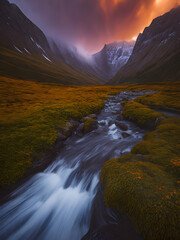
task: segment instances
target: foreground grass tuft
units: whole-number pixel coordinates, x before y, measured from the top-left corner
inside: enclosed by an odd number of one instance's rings
[[[154,129],[159,118],[163,116],[162,114],[150,109],[146,106],[142,104],[132,101],[127,101],[129,102],[125,102],[123,113],[123,116],[129,120],[136,122],[140,127],[142,127]]]

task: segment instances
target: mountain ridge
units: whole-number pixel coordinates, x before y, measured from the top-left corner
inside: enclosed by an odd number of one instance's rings
[[[144,29],[143,33],[139,34],[131,56],[128,61],[109,82],[109,84],[117,84],[124,83],[154,81],[158,81],[158,77],[150,80],[147,76],[148,72],[153,77],[158,70],[162,73],[161,80],[165,77],[165,79],[170,80],[178,80],[174,78],[180,77],[180,73],[177,65],[173,59],[177,59],[179,63],[180,55],[180,6],[173,9],[169,12],[159,17],[154,19],[150,25]],[[169,70],[165,69],[166,77],[163,73],[163,65],[168,65],[169,62],[174,64],[168,66]],[[160,74],[157,75],[160,76]]]
[[[65,62],[59,52],[55,54],[52,50],[50,46],[47,38],[41,30],[29,20],[15,4],[11,4],[6,0],[0,0],[0,32],[1,36],[0,41],[0,53],[1,57],[0,62],[0,71],[2,75],[9,77],[14,77],[27,80],[43,81],[56,82],[66,84],[72,84],[76,85],[82,84],[86,85],[88,84],[92,85],[102,84],[101,79],[94,75],[74,68]],[[66,83],[65,77],[68,81]]]

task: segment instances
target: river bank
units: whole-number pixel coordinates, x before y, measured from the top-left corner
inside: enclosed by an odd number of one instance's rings
[[[121,159],[122,163],[127,162],[127,165],[123,166],[125,172],[132,172],[129,168],[132,163],[145,161],[146,163],[151,157],[155,162],[157,161],[156,156],[162,156],[158,150],[164,151],[164,155],[174,158],[170,165],[173,166],[173,170],[176,169],[176,174],[178,174],[177,166],[179,160],[172,155],[172,149],[177,146],[178,140],[171,137],[174,136],[178,136],[178,130],[176,127],[178,121],[172,122],[169,118],[162,127],[164,130],[161,129],[163,135],[165,130],[168,134],[168,136],[160,136],[160,142],[162,145],[157,145],[155,150],[147,159],[147,155],[152,151],[142,142],[145,131],[134,124],[130,121],[125,120],[122,115],[123,108],[127,108],[124,117],[128,118],[130,115],[129,119],[135,121],[132,117],[136,115],[138,121],[141,117],[143,112],[143,116],[149,116],[149,109],[147,109],[148,103],[147,105],[142,102],[150,98],[152,99],[149,105],[151,107],[154,95],[156,95],[156,99],[163,94],[165,103],[168,97],[168,107],[172,108],[174,96],[169,96],[169,88],[167,96],[162,92],[154,94],[148,94],[144,95],[145,92],[142,92],[143,97],[138,97],[138,93],[130,92],[130,96],[121,89],[121,93],[115,97],[112,96],[105,104],[105,108],[98,117],[98,128],[91,132],[84,135],[74,133],[72,137],[65,139],[61,149],[61,146],[57,147],[57,151],[52,150],[52,154],[55,154],[53,159],[50,155],[49,160],[53,162],[56,157],[56,161],[45,170],[44,173],[35,175],[32,179],[29,179],[27,183],[23,184],[21,188],[11,195],[11,209],[7,206],[2,206],[4,209],[4,216],[16,206],[17,202],[19,202],[17,211],[14,212],[15,216],[21,219],[26,219],[28,213],[24,208],[26,217],[18,214],[18,209],[21,211],[25,206],[24,203],[31,204],[30,200],[34,199],[36,203],[40,201],[40,208],[47,204],[50,201],[55,200],[54,205],[52,205],[44,216],[38,213],[38,208],[36,208],[32,211],[32,220],[34,215],[40,216],[40,221],[35,227],[35,234],[39,233],[42,239],[46,239],[46,234],[41,232],[41,223],[46,228],[47,225],[47,232],[51,232],[52,229],[50,225],[43,223],[46,218],[51,219],[54,215],[54,209],[56,205],[56,200],[60,201],[64,201],[59,209],[60,213],[64,208],[68,217],[68,216],[72,215],[70,210],[75,211],[78,217],[70,227],[76,226],[77,232],[79,233],[75,233],[75,229],[70,233],[65,234],[77,234],[77,239],[84,236],[83,235],[87,232],[89,227],[91,226],[89,234],[87,235],[85,239],[91,239],[92,233],[100,236],[107,235],[114,229],[114,234],[118,234],[121,233],[125,237],[121,227],[118,232],[116,226],[126,226],[127,232],[132,233],[132,239],[140,238],[136,231],[141,235],[145,236],[145,239],[148,239],[144,232],[139,229],[138,217],[133,213],[129,215],[129,209],[132,209],[132,206],[125,207],[124,205],[123,210],[118,207],[124,197],[116,198],[117,196],[113,191],[119,188],[118,177],[122,176],[123,189],[126,185],[127,193],[130,186],[128,183],[130,178],[133,184],[133,180],[129,175],[123,181],[123,176],[120,172],[120,166],[117,162],[117,160],[111,161],[107,160],[114,158]],[[116,216],[114,222],[114,215],[111,210],[110,213],[102,218],[102,225],[95,225],[92,227],[93,220],[92,215],[97,217],[97,216],[101,215],[99,211],[91,212],[95,205],[94,199],[98,200],[103,209],[103,199],[99,200],[99,197],[95,198],[99,191],[98,177],[103,164],[107,161],[104,166],[101,176],[101,181],[105,189],[105,202],[107,206],[114,208],[120,212],[120,216],[119,218],[116,210]],[[166,148],[168,149],[164,143],[164,137],[169,139],[168,144],[172,142],[171,147],[171,151],[167,153]],[[71,200],[66,206],[65,202],[72,198],[72,194],[78,198],[73,204]],[[149,138],[151,142],[155,142],[151,133],[145,135],[145,139]],[[108,192],[113,194],[111,196],[107,194],[105,183],[109,182],[110,191],[108,188]],[[131,105],[130,112],[127,100],[133,101],[134,99],[135,104]],[[83,210],[77,205],[83,198],[84,195],[84,203],[82,200],[82,205],[84,205]],[[144,201],[145,205],[147,199],[141,196],[138,202]],[[25,223],[24,229],[31,228],[27,231],[32,231],[32,229],[29,225]],[[142,174],[146,173],[147,169],[147,166],[143,166]],[[49,186],[47,193],[43,192],[46,184]],[[13,234],[12,230],[13,226],[12,224],[9,229],[8,234]],[[141,179],[141,176],[137,175],[135,171],[131,176],[140,177],[136,179]],[[22,230],[20,227],[18,234],[25,236]],[[153,127],[156,131],[156,127],[161,125],[155,121],[155,125]],[[155,132],[153,136],[159,136],[159,129]],[[137,102],[140,113],[137,115],[136,111],[137,109]],[[80,165],[76,165],[81,158],[83,160]],[[112,178],[116,184],[112,188]],[[61,214],[56,220],[61,222]],[[150,88],[157,91],[158,86]],[[124,194],[127,199],[131,199],[129,195]],[[15,222],[14,225],[19,226],[19,222]],[[57,239],[61,233],[57,231]],[[177,183],[170,186],[178,186],[178,179]],[[151,191],[156,194],[156,188]],[[136,190],[131,196],[136,196]],[[33,196],[28,201],[27,196]],[[3,228],[7,230],[5,226],[9,220],[8,219]],[[131,221],[136,228],[134,231]],[[134,90],[134,86],[130,86],[130,89]],[[145,226],[144,231],[149,233]],[[178,109],[178,105],[176,100],[176,109]],[[151,182],[150,187],[153,187],[153,182]],[[114,175],[109,174],[112,170]],[[136,187],[137,182],[134,182],[134,186]],[[138,147],[131,148],[137,144]],[[71,235],[67,235],[64,237],[71,237]],[[107,94],[105,98],[103,94],[103,99],[107,98]],[[167,192],[163,192],[164,194],[170,194]],[[61,199],[60,195],[65,195]],[[86,211],[87,216],[83,215]],[[141,89],[144,87],[140,86],[138,87]],[[161,174],[164,174],[164,168]],[[63,179],[59,176],[64,176],[64,179]],[[161,199],[162,195],[157,197]],[[112,196],[114,196],[114,200],[112,201]],[[122,216],[128,216],[128,219]],[[39,195],[39,191],[43,193]],[[171,195],[167,195],[170,199]],[[114,239],[118,236],[114,235]],[[130,235],[126,236],[130,239]],[[146,214],[146,219],[149,217]],[[67,223],[67,228],[70,229]],[[64,161],[59,162],[60,159]],[[116,170],[114,172],[114,165]],[[161,117],[159,114],[157,117]],[[34,193],[34,187],[36,190]],[[142,212],[141,216],[144,216]],[[136,143],[140,142],[139,145]],[[161,189],[165,190],[160,186]],[[68,218],[66,223],[69,221]],[[141,104],[139,101],[141,99]],[[161,164],[161,169],[163,165]],[[177,222],[175,218],[175,223]]]
[[[180,180],[180,147],[179,149],[180,131],[179,122],[180,116],[176,110],[168,112],[167,107],[165,112],[158,112],[153,110],[148,107],[153,105],[151,100],[156,99],[155,103],[158,107],[156,94],[159,98],[160,93],[149,95],[145,95],[134,100],[136,101],[125,102],[124,107],[123,116],[135,122],[139,125],[150,128],[152,131],[145,134],[142,141],[133,147],[130,153],[119,158],[108,161],[104,164],[101,174],[101,182],[104,187],[104,197],[106,206],[114,208],[128,217],[134,225],[137,232],[142,235],[144,239],[150,240],[154,239],[159,240],[161,239],[166,240],[170,239],[177,240],[180,234],[179,229],[180,197],[180,192],[179,188]],[[178,110],[179,101],[173,103]],[[170,104],[169,102],[163,106],[161,98],[162,108]],[[176,96],[178,101],[178,89]]]
[[[11,195],[11,200],[1,207],[1,217],[2,221],[0,234],[1,238],[11,238],[11,236],[18,238],[25,237],[43,239],[48,239],[50,233],[52,238],[52,231],[57,233],[53,239],[59,239],[59,235],[63,239],[80,239],[86,234],[90,226],[92,213],[92,205],[95,204],[94,199],[100,201],[101,209],[94,214],[97,216],[102,215],[101,226],[109,226],[112,221],[111,211],[109,209],[108,219],[100,212],[103,207],[103,200],[98,197],[95,198],[99,188],[99,174],[104,162],[112,158],[120,156],[129,152],[134,145],[141,141],[145,131],[130,122],[122,119],[121,113],[122,109],[121,103],[126,99],[133,99],[145,92],[129,92],[129,96],[126,92],[122,92],[118,95],[105,102],[105,107],[97,118],[98,124],[98,128],[82,136],[75,134],[64,141],[64,146],[55,162],[54,162],[42,173],[37,174],[24,184]],[[123,220],[121,216],[121,223],[124,221],[127,228],[127,236],[130,237],[130,232],[132,239],[139,239],[131,224],[128,220]],[[120,218],[113,221],[114,225],[118,223]],[[11,215],[7,214],[11,211]]]

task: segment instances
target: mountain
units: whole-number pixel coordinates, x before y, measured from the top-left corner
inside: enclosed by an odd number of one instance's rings
[[[99,52],[93,55],[93,57],[97,67],[96,72],[98,72],[99,75],[105,77],[103,78],[109,79],[113,77],[127,62],[132,53],[134,46],[135,42],[133,41],[128,42],[126,41],[121,41],[119,42],[114,42],[109,44],[105,44],[104,48]]]
[[[1,36],[0,41],[0,61],[1,65],[0,70],[1,74],[5,75],[28,80],[58,82],[65,84],[103,84],[116,74],[119,69],[126,63],[132,52],[134,46],[134,42],[116,42],[105,45],[101,51],[93,55],[89,55],[84,56],[73,46],[62,41],[56,41],[46,37],[43,32],[26,17],[16,5],[10,3],[6,0],[0,0],[0,32]]]
[[[149,27],[145,28],[142,34],[141,33],[138,37],[131,56],[128,61],[118,72],[112,80],[110,80],[109,84],[131,83],[140,82],[147,82],[160,81],[179,80],[180,76],[180,11],[180,6],[173,9],[169,12],[153,20]]]
[[[0,0],[0,36],[1,34],[0,43],[0,74],[4,76],[18,78],[26,80],[45,81],[52,82],[56,82],[64,84],[101,84],[101,80],[98,77],[88,73],[79,68],[79,70],[64,61],[63,57],[60,51],[55,51],[58,50],[57,43],[53,43],[54,49],[52,49],[52,45],[42,31],[29,20],[21,11],[16,5],[10,3],[6,0]]]

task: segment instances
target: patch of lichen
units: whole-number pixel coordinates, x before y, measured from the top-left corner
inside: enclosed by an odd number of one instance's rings
[[[143,235],[144,239],[149,240],[157,239],[158,240],[177,240],[180,234],[179,222],[180,202],[179,179],[168,173],[158,165],[147,161],[137,161],[137,158],[132,154],[121,158],[108,161],[104,165],[101,174],[101,182],[104,186],[104,198],[106,206],[117,209],[121,213],[125,214],[131,220],[139,234]]]
[[[140,103],[138,103],[134,101],[128,101],[124,103],[123,116],[128,120],[136,122],[140,127],[151,128],[151,129],[155,128],[158,118],[162,117],[163,116],[162,114],[155,111]]]

